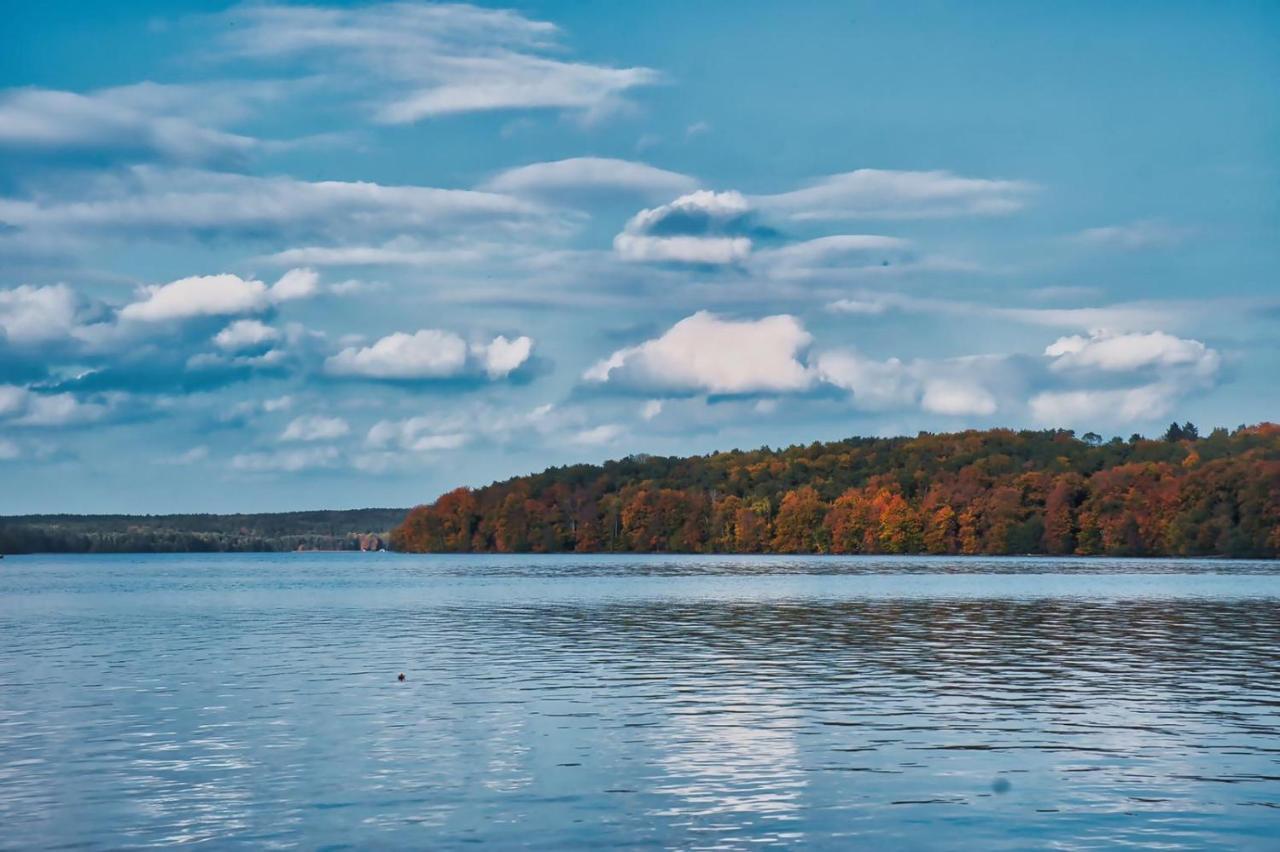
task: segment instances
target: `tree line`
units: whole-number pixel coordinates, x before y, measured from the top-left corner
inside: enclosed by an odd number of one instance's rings
[[[1172,424],[1161,439],[1111,439],[1064,430],[1022,431],[1000,429],[896,438],[858,438],[777,449],[739,450],[685,458],[636,455],[603,464],[559,467],[475,489],[459,488],[412,510],[390,536],[393,549],[416,552],[593,552],[971,554],[1275,557],[1280,554],[1280,425],[1270,423],[1215,430],[1203,438],[1193,423]]]
[[[222,515],[210,514],[162,515],[33,515],[0,517],[0,553],[18,554],[29,553],[218,552],[262,552],[308,550],[347,550],[378,549],[385,542],[389,530],[404,519],[406,509],[369,509]]]

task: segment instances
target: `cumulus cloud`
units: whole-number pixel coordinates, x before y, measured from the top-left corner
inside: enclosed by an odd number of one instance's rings
[[[1057,391],[1044,391],[1033,396],[1028,402],[1032,418],[1043,424],[1061,425],[1065,424],[1102,423],[1117,424],[1156,420],[1168,416],[1185,394],[1182,388],[1161,383],[1154,383],[1131,388]]]
[[[463,376],[475,371],[482,372],[491,379],[503,378],[525,363],[531,355],[533,344],[532,338],[519,337],[512,340],[500,335],[489,342],[470,346],[456,333],[436,329],[424,329],[412,334],[398,332],[387,336],[366,347],[349,346],[326,360],[325,369],[330,375],[392,380],[442,379]]]
[[[590,195],[634,195],[663,198],[690,192],[697,188],[697,181],[690,176],[654,167],[644,163],[608,158],[580,157],[556,161],[535,163],[504,171],[481,186],[482,190],[532,196],[554,200]]]
[[[933,218],[973,215],[1001,215],[1015,212],[1025,205],[1036,186],[1025,181],[963,177],[944,171],[903,171],[872,169],[860,169],[826,177],[800,189],[769,195],[752,196],[751,202],[765,211],[796,220],[835,220],[868,218],[901,219]]]
[[[1159,332],[1125,334],[1099,331],[1086,336],[1074,335],[1060,338],[1044,349],[1050,372],[1073,387],[1048,389],[1030,399],[1030,411],[1036,421],[1078,423],[1090,418],[1109,423],[1153,420],[1168,415],[1187,394],[1210,388],[1218,382],[1222,364],[1222,355],[1202,342]]]
[[[1217,371],[1221,360],[1218,353],[1196,340],[1179,338],[1164,332],[1136,333],[1125,334],[1100,331],[1087,336],[1075,335],[1060,338],[1046,348],[1043,354],[1052,359],[1051,368],[1057,370],[1074,370],[1091,369],[1111,372],[1139,370],[1149,368],[1188,368],[1200,374],[1211,374]]]
[[[657,73],[643,67],[621,68],[564,60],[555,25],[527,18],[514,11],[487,9],[461,4],[384,3],[343,9],[308,6],[239,6],[227,14],[237,26],[225,28],[225,49],[237,58],[266,59],[293,58],[312,63],[321,73],[348,71],[347,78],[372,80],[375,118],[386,123],[409,123],[432,117],[471,112],[538,108],[566,110],[588,115],[606,112],[627,90],[656,82]]]
[[[977,383],[958,383],[948,380],[931,380],[924,383],[920,404],[923,410],[934,413],[955,416],[977,415],[982,416],[994,414],[998,407],[995,399],[990,391]]]
[[[34,391],[26,387],[15,385],[0,385],[0,422],[10,426],[35,427],[58,427],[82,424],[102,420],[110,411],[109,404],[101,402],[85,402],[70,393],[51,393]]]
[[[682,196],[670,203],[642,210],[630,219],[614,240],[614,249],[623,260],[641,262],[668,262],[703,265],[727,265],[745,260],[752,251],[752,208],[741,193],[699,190]]]
[[[228,351],[239,351],[255,348],[272,343],[279,339],[280,331],[257,320],[246,319],[235,321],[214,336],[213,341],[218,348]]]
[[[695,393],[732,394],[799,391],[810,387],[813,377],[800,359],[813,339],[796,318],[789,315],[770,316],[757,320],[727,320],[702,310],[678,322],[660,337],[620,350],[588,369],[583,377],[587,382],[639,390],[645,389]]]
[[[366,444],[378,448],[389,448],[418,453],[436,452],[461,448],[470,441],[471,435],[465,424],[456,418],[442,418],[438,416],[423,416],[397,420],[382,420],[372,426],[366,436]]]
[[[316,291],[317,274],[308,269],[295,269],[288,272],[270,289],[263,281],[242,278],[232,274],[193,276],[162,285],[154,285],[143,288],[140,299],[123,307],[119,312],[122,319],[143,322],[157,322],[205,316],[223,316],[263,312],[274,303],[313,295]]]
[[[292,420],[280,435],[281,441],[300,441],[304,442],[333,440],[344,436],[350,432],[350,426],[344,418],[319,415],[302,415]]]
[[[298,268],[287,271],[272,287],[270,293],[271,299],[276,302],[293,300],[311,297],[318,292],[318,286],[319,276],[314,270],[306,268]]]
[[[487,344],[472,345],[472,352],[479,360],[487,376],[491,379],[504,378],[525,363],[532,353],[533,340],[525,335],[511,340],[500,334]]]
[[[21,345],[37,344],[69,337],[77,327],[80,310],[80,301],[72,289],[60,284],[45,287],[21,286],[7,290],[0,290],[0,336],[14,344]]]

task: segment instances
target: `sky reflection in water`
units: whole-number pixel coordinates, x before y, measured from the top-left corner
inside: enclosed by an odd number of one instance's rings
[[[11,557],[0,579],[0,847],[80,843],[100,848],[200,840],[255,845],[457,846],[480,840],[496,845],[740,848],[869,845],[923,848],[1082,848],[1111,843],[1163,848],[1267,848],[1280,817],[1280,570],[1268,563],[968,560],[520,557],[323,556]]]

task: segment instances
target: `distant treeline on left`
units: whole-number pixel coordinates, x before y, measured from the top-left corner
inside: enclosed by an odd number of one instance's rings
[[[0,554],[59,553],[194,552],[268,552],[302,550],[345,550],[380,549],[388,539],[388,531],[405,519],[407,508],[369,508],[348,510],[219,515],[211,514],[155,515],[43,515],[0,516]]]

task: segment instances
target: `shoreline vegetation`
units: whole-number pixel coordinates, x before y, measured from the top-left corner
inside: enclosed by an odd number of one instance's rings
[[[406,508],[372,508],[349,510],[241,514],[99,515],[48,514],[0,517],[0,554],[52,553],[126,553],[338,551],[378,550],[386,546],[390,529],[405,518]]]
[[[684,458],[636,455],[602,464],[559,467],[474,489],[459,488],[413,510],[390,534],[391,548],[407,552],[604,552],[1176,556],[1275,558],[1280,554],[1280,424],[1264,423],[1200,435],[1195,425],[1173,423],[1162,438],[1103,439],[1094,433],[997,429],[893,438],[858,438],[777,449],[737,450]]]

